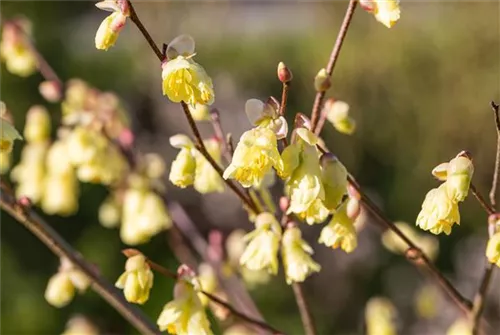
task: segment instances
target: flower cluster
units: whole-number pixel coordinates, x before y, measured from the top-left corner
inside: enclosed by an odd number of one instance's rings
[[[153,284],[153,273],[146,261],[146,259],[143,254],[138,254],[127,259],[125,266],[125,272],[120,276],[115,285],[119,288],[124,290],[124,294],[127,301],[138,304],[144,304],[149,298],[149,294]]]
[[[427,193],[416,221],[417,226],[424,230],[428,230],[435,234],[439,234],[443,232],[447,235],[451,234],[452,225],[460,223],[460,216],[458,204],[465,199],[469,191],[470,184],[474,170],[474,167],[471,160],[467,155],[461,153],[449,162],[438,165],[433,171],[433,175],[440,180],[445,182],[438,187],[432,190]]]
[[[5,62],[7,70],[13,74],[23,77],[26,77],[34,73],[38,67],[38,61],[30,46],[29,38],[31,37],[31,24],[27,20],[21,19],[6,22],[3,26],[2,38],[0,44],[0,59]]]
[[[58,308],[63,307],[70,303],[74,296],[77,289],[81,294],[87,289],[90,284],[88,277],[74,266],[68,259],[62,258],[58,272],[50,278],[45,293],[45,298],[49,304]]]
[[[197,334],[202,335],[207,335],[212,334],[209,321],[206,314],[204,307],[198,295],[201,288],[198,280],[194,275],[193,271],[185,266],[181,266],[178,271],[178,278],[174,287],[173,300],[165,305],[157,321],[157,323],[161,331],[166,331],[170,334],[183,335]]]
[[[199,192],[203,194],[215,192],[224,192],[224,186],[223,181],[218,173],[202,154],[196,149],[193,142],[186,135],[178,134],[170,138],[170,144],[175,148],[181,149],[172,164],[169,176],[169,180],[175,185],[182,188],[192,185]],[[221,144],[217,138],[204,140],[205,147],[210,155],[217,164],[221,164]]]

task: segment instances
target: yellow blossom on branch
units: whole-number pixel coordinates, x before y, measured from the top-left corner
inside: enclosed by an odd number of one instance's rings
[[[150,290],[153,285],[153,273],[146,261],[146,259],[143,254],[138,254],[127,259],[125,266],[125,272],[120,276],[115,285],[117,287],[123,289],[126,300],[132,303],[143,304],[148,300]]]
[[[122,1],[119,3],[115,0],[105,0],[96,4],[97,8],[104,10],[113,12],[102,21],[96,33],[95,40],[95,45],[98,50],[107,50],[114,45],[120,32],[123,28],[126,22],[127,17],[130,15],[127,1]]]
[[[400,13],[399,0],[360,0],[360,4],[362,8],[369,12],[373,13],[376,19],[390,29],[398,21],[400,17]]]

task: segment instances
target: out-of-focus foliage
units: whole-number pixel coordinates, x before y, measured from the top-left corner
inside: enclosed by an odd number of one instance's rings
[[[474,160],[474,183],[485,192],[489,187],[494,158],[495,134],[493,120],[488,104],[491,99],[500,100],[500,41],[499,4],[495,2],[402,2],[402,19],[389,31],[361,9],[356,13],[334,73],[330,95],[349,104],[349,113],[356,121],[356,132],[348,137],[338,133],[327,123],[323,132],[326,143],[393,219],[414,223],[426,192],[437,185],[431,174],[432,167],[452,158],[463,149],[470,150]],[[244,102],[250,98],[266,99],[269,95],[280,96],[281,84],[276,77],[277,62],[284,61],[294,74],[288,106],[290,112],[310,113],[314,95],[314,76],[326,63],[346,6],[346,1],[288,4],[228,1],[224,2],[138,2],[137,10],[157,41],[166,42],[181,33],[189,33],[197,40],[197,59],[212,77],[216,96],[214,104],[220,111],[224,128],[236,137],[251,127],[244,114]],[[115,46],[105,53],[95,50],[94,35],[103,15],[89,2],[13,2],[1,2],[2,18],[23,14],[33,22],[33,36],[41,51],[62,78],[82,78],[98,88],[117,92],[128,103],[141,150],[160,152],[169,164],[177,154],[168,144],[168,137],[187,128],[179,107],[161,96],[161,66],[134,27],[125,26]],[[369,298],[376,295],[388,297],[398,309],[399,329],[405,333],[444,333],[460,313],[443,298],[438,315],[425,321],[416,314],[413,303],[424,281],[403,258],[389,253],[381,246],[379,230],[370,222],[365,222],[359,235],[357,249],[348,254],[318,245],[315,240],[320,227],[305,228],[302,237],[311,244],[322,270],[306,282],[305,290],[321,333],[360,333],[362,328],[364,307]],[[48,279],[56,272],[59,260],[23,228],[2,213],[1,256],[1,332],[23,334],[62,333],[70,316],[82,313],[106,333],[129,333],[133,331],[116,312],[92,292],[76,296],[71,304],[60,310],[47,305],[43,295]],[[118,252],[123,246],[116,231],[98,225],[98,208],[107,195],[102,186],[81,184],[79,213],[69,218],[51,217],[50,222],[89,260],[96,263],[104,276],[114,281],[123,270],[124,257]],[[439,236],[440,250],[437,263],[467,297],[473,296],[483,268],[486,243],[486,216],[472,199],[467,199],[460,207],[461,223],[449,237]],[[214,194],[202,199],[189,190],[178,190],[168,184],[168,196],[180,200],[203,232],[216,228],[228,232],[236,227],[249,228],[237,201],[229,194]],[[300,323],[291,291],[284,283],[284,278],[278,277],[266,285],[256,286],[251,292],[266,318],[286,332],[297,333]],[[10,75],[2,64],[0,94],[13,114],[16,128],[22,130],[26,112],[33,104],[46,104],[38,92],[39,74],[24,79]],[[144,311],[154,318],[172,297],[172,281],[156,279]],[[178,265],[165,241],[165,235],[160,234],[140,250],[171,269]],[[500,286],[492,285],[485,313],[493,327],[500,327]],[[60,122],[61,110],[55,105],[47,105],[54,122]],[[18,163],[21,146],[15,146],[13,158]],[[212,128],[208,124],[201,129],[208,137]]]

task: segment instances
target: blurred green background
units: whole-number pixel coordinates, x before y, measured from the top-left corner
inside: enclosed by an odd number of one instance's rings
[[[334,74],[330,95],[349,103],[359,129],[350,137],[339,134],[327,123],[323,133],[326,142],[391,218],[413,224],[426,192],[438,184],[429,173],[433,167],[452,158],[461,150],[470,150],[475,166],[474,183],[485,195],[489,191],[496,141],[490,100],[500,101],[500,4],[494,1],[402,2],[402,19],[389,30],[360,8],[355,15]],[[137,2],[136,9],[157,42],[167,42],[182,32],[191,34],[197,42],[197,60],[213,78],[216,91],[215,105],[221,112],[223,127],[237,137],[251,126],[242,111],[246,99],[281,95],[281,85],[274,74],[279,61],[284,61],[294,73],[288,112],[310,113],[314,95],[312,79],[318,70],[325,66],[348,1],[301,2],[231,1]],[[106,53],[94,48],[94,34],[105,13],[95,8],[93,2],[1,1],[2,19],[23,15],[32,20],[36,45],[63,79],[82,78],[100,89],[118,92],[132,116],[140,150],[159,152],[170,163],[176,152],[169,147],[168,136],[188,129],[178,107],[161,96],[161,69],[154,55],[133,25],[128,23],[115,46]],[[364,304],[371,296],[381,295],[389,297],[399,309],[401,334],[441,334],[460,315],[455,306],[444,297],[438,301],[438,313],[430,319],[417,318],[414,308],[414,294],[426,281],[404,258],[390,254],[380,244],[378,226],[368,223],[360,234],[358,250],[348,255],[316,244],[319,227],[304,227],[305,235],[316,250],[316,258],[323,266],[322,272],[307,281],[305,289],[321,334],[362,334]],[[61,334],[68,317],[78,313],[89,317],[104,333],[126,334],[134,332],[113,309],[92,292],[79,296],[66,308],[58,310],[45,303],[43,295],[48,278],[57,270],[58,260],[24,228],[2,212],[1,240],[1,334]],[[104,228],[97,223],[97,208],[107,194],[104,188],[86,184],[82,188],[79,214],[69,218],[49,217],[51,224],[91,261],[98,264],[104,276],[113,282],[122,271],[124,260],[117,231]],[[461,206],[462,222],[450,236],[439,236],[441,252],[436,262],[465,296],[471,298],[477,288],[484,264],[483,254],[486,240],[486,215],[470,196]],[[201,197],[190,190],[179,190],[168,184],[168,196],[184,204],[204,235],[213,228],[227,233],[237,227],[249,228],[237,200],[230,194]],[[303,333],[292,292],[280,275],[269,284],[251,291],[268,322],[291,334]],[[23,79],[10,74],[1,66],[1,98],[14,114],[16,127],[22,128],[25,113],[32,104],[46,104],[59,122],[60,105],[47,105],[36,89],[42,78],[39,74]],[[144,310],[155,320],[162,307],[171,297],[172,282],[158,278]],[[139,249],[173,270],[177,265],[163,233]],[[493,328],[500,329],[500,276],[498,272],[493,279],[485,313]],[[209,136],[211,125],[203,125],[202,130]],[[19,157],[21,145],[16,145],[15,157]]]

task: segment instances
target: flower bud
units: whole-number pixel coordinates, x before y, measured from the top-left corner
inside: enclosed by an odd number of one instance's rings
[[[99,330],[96,325],[91,322],[90,320],[85,317],[80,315],[76,315],[69,320],[66,325],[66,328],[62,335],[99,335]]]
[[[450,160],[447,171],[447,179],[445,183],[447,186],[447,191],[449,196],[452,200],[456,202],[460,201],[464,201],[468,193],[472,176],[474,171],[474,167],[471,160],[464,156],[460,156]]]
[[[278,79],[283,83],[288,83],[293,79],[293,75],[290,69],[282,62],[281,61],[278,65],[277,72]]]
[[[64,272],[57,272],[49,281],[45,293],[45,298],[49,304],[59,308],[63,307],[70,303],[73,298],[75,294],[75,288],[68,274]]]
[[[346,205],[344,204],[335,212],[331,221],[322,230],[318,242],[335,249],[339,247],[347,253],[353,252],[357,245],[357,236],[353,220],[347,216]]]
[[[30,35],[29,22],[18,20],[15,22],[6,22],[3,26],[2,39],[0,43],[0,58],[5,61],[6,68],[11,73],[22,77],[26,77],[32,74],[37,70],[38,64],[37,60],[29,45],[28,39]]]
[[[433,189],[428,192],[422,204],[422,208],[417,218],[416,223],[422,230],[428,230],[434,234],[439,234],[443,232],[447,235],[451,234],[452,225],[460,223],[460,215],[457,203],[448,196],[446,181],[438,188]]]
[[[62,88],[60,84],[56,81],[52,81],[48,80],[47,81],[43,81],[39,86],[39,91],[43,98],[44,98],[49,102],[55,103],[60,101],[62,97]]]
[[[119,288],[123,289],[126,300],[132,303],[143,304],[148,300],[150,291],[153,285],[153,274],[149,266],[146,261],[146,258],[141,254],[129,257],[125,265],[125,272],[120,276],[115,285]]]
[[[345,102],[332,99],[328,99],[325,104],[326,114],[328,121],[333,125],[335,129],[341,133],[345,134],[350,135],[354,132],[356,127],[356,123],[354,119],[349,116],[349,105]]]
[[[50,139],[51,125],[50,115],[45,107],[38,105],[36,105],[31,107],[27,113],[27,117],[26,122],[24,129],[24,136],[27,142],[33,143],[44,142]]]
[[[317,74],[314,79],[314,86],[316,91],[319,92],[324,92],[328,90],[331,86],[331,82],[330,77],[325,68],[322,68]]]
[[[341,162],[332,154],[325,154],[321,157],[322,173],[322,177],[325,193],[325,197],[323,202],[326,208],[333,211],[340,204],[344,196],[347,192],[347,170]]]
[[[499,267],[500,267],[500,232],[497,232],[489,239],[486,250],[486,256],[489,262],[495,264]]]
[[[109,196],[99,207],[98,215],[99,221],[101,225],[107,228],[113,228],[119,226],[120,222],[121,214],[121,208],[114,196]]]
[[[123,28],[126,22],[127,17],[120,12],[114,12],[103,20],[96,33],[95,40],[95,45],[97,49],[102,50],[107,50],[114,45],[117,39],[120,32]]]

